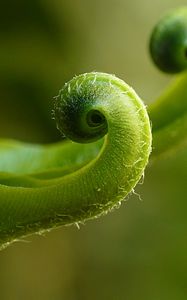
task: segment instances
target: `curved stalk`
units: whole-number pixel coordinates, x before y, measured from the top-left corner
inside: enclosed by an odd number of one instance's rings
[[[187,73],[184,73],[175,80],[155,102],[149,106],[148,111],[150,119],[152,123],[153,143],[152,158],[156,159],[155,158],[169,152],[174,152],[180,147],[186,145],[187,139]]]

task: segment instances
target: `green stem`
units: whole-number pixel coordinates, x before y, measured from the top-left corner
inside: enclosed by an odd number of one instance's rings
[[[153,142],[153,146],[152,157],[154,158],[170,151],[175,151],[179,147],[185,144],[187,140],[187,77],[187,73],[183,73],[183,74],[178,76],[178,77],[164,92],[155,102],[149,106],[148,110],[151,122],[152,122]]]

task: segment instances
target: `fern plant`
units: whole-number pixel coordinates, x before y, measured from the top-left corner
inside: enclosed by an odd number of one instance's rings
[[[103,215],[118,205],[134,188],[143,175],[151,152],[151,158],[155,159],[162,154],[175,149],[185,143],[187,126],[187,77],[185,72],[178,76],[175,83],[170,86],[148,109],[148,114],[144,104],[132,88],[128,86],[125,82],[110,74],[95,72],[78,75],[63,86],[55,100],[53,113],[58,129],[69,139],[64,142],[46,145],[28,144],[12,140],[0,140],[0,152],[1,156],[0,167],[0,240],[1,249],[23,236],[37,232],[42,232],[61,225],[80,222]],[[150,46],[150,51],[154,61],[161,70],[172,73],[184,71],[187,65],[187,8],[182,8],[171,13],[162,19],[155,28],[151,37]]]

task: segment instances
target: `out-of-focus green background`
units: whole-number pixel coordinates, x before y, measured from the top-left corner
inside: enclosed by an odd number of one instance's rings
[[[136,195],[131,195],[119,209],[104,217],[81,226],[80,231],[75,227],[65,227],[55,230],[43,237],[34,236],[13,245],[0,253],[0,300],[32,300],[138,300],[187,300],[187,294],[187,148],[179,151],[173,156],[162,159],[147,168],[144,183],[136,188],[136,192],[140,194],[142,200]],[[52,100],[65,81],[69,80],[73,75],[94,70],[113,73],[122,78],[133,87],[147,104],[154,100],[171,79],[157,70],[150,60],[147,49],[150,31],[159,18],[170,9],[186,4],[186,1],[178,0],[137,1],[133,0],[44,0],[7,0],[1,2],[0,19],[0,137],[11,137],[32,142],[50,142],[59,140],[60,136],[51,117]]]

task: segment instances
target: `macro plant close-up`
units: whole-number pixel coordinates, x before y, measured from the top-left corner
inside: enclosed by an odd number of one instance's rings
[[[1,44],[1,78],[0,91],[1,95],[0,170],[0,275],[1,299],[55,300],[114,299],[184,300],[187,295],[186,282],[187,278],[186,235],[187,226],[186,215],[187,139],[187,7],[184,3],[160,1],[154,5],[145,0],[141,4],[126,0],[93,2],[81,0],[79,4],[72,1],[20,1],[11,4],[7,2],[2,5],[0,40]]]

